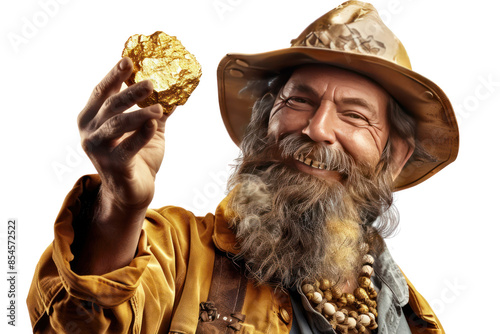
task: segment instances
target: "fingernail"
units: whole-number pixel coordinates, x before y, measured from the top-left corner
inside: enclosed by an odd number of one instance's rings
[[[127,66],[126,65],[127,62],[126,59],[122,59],[119,63],[119,69],[123,71],[124,70],[125,70]]]

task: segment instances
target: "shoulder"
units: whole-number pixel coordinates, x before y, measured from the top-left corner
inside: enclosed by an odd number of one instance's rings
[[[159,209],[153,210],[149,209],[146,214],[146,219],[143,228],[146,231],[148,238],[154,242],[165,243],[171,242],[188,245],[194,242],[205,244],[211,244],[214,231],[214,227],[215,219],[213,213],[208,213],[204,216],[195,216],[192,212],[180,207],[174,206],[166,206]]]
[[[386,290],[396,303],[398,308],[402,307],[407,322],[412,331],[416,330],[420,333],[428,333],[437,334],[444,333],[441,323],[427,301],[416,289],[393,259],[385,244],[384,248],[377,258],[374,267],[377,279],[380,280],[381,288]]]
[[[204,216],[197,216],[192,212],[181,207],[175,206],[165,206],[159,209],[148,209],[146,216],[146,219],[152,224],[176,226],[180,224],[184,225],[189,224],[213,225],[214,220],[214,216],[212,213],[208,213]]]

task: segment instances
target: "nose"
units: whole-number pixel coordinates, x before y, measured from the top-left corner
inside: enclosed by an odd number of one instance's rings
[[[310,137],[313,141],[317,142],[321,142],[327,144],[333,144],[336,142],[335,125],[335,117],[336,119],[335,106],[327,101],[322,103],[314,113],[309,120],[307,125],[302,131],[302,133]]]

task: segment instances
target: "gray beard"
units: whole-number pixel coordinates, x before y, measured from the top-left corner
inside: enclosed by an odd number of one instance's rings
[[[271,284],[289,288],[306,280],[327,278],[338,284],[342,284],[356,276],[360,268],[362,255],[361,245],[367,238],[365,230],[360,222],[362,217],[359,200],[359,193],[376,191],[380,184],[374,183],[370,174],[356,166],[348,155],[340,151],[332,152],[328,149],[303,140],[300,136],[292,135],[281,140],[278,148],[269,148],[279,152],[279,158],[272,158],[273,154],[265,152],[262,157],[243,157],[229,183],[229,187],[235,190],[228,207],[236,214],[231,223],[235,231],[240,252],[237,257],[244,260],[248,274],[260,284]],[[316,157],[318,161],[328,162],[330,168],[340,171],[343,181],[332,184],[316,177],[299,171],[283,162],[291,159],[297,152]]]

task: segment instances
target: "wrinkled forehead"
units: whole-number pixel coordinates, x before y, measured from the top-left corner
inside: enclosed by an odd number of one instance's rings
[[[323,84],[334,83],[346,85],[350,87],[373,92],[380,95],[389,96],[386,90],[373,80],[358,73],[348,70],[330,65],[316,64],[308,64],[306,65],[299,66],[292,70],[292,72],[285,86],[301,84],[313,84],[318,85]]]

